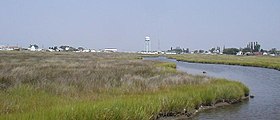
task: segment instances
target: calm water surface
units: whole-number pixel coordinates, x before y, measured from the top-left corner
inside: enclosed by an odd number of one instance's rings
[[[271,69],[252,67],[237,66],[229,65],[206,64],[196,63],[178,62],[172,59],[167,59],[164,57],[158,57],[156,58],[145,58],[145,60],[155,60],[173,62],[177,64],[177,69],[191,74],[199,74],[214,77],[224,78],[242,82],[250,88],[251,94],[255,95],[255,98],[248,101],[236,104],[229,106],[221,107],[217,109],[213,109],[205,111],[200,113],[192,119],[196,120],[200,119],[205,120],[203,119],[212,120],[245,120],[280,120],[280,71],[275,70]],[[206,74],[201,73],[206,70]]]

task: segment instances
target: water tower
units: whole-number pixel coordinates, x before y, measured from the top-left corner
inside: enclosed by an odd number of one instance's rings
[[[146,36],[145,39],[145,52],[151,52],[151,44],[150,37]]]

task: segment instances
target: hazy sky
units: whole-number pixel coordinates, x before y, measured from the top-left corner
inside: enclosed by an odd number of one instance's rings
[[[153,50],[157,50],[160,43],[160,50],[165,50],[171,47],[179,46],[183,48],[198,49],[203,49],[207,50],[212,47],[218,46],[235,47],[245,47],[248,42],[253,41],[258,41],[264,49],[275,47],[280,49],[280,0],[0,0],[0,45],[18,45],[26,47],[30,44],[37,44],[46,48],[50,46],[68,45],[76,47],[81,46],[88,48],[94,48],[96,49],[110,47],[115,47],[122,51],[139,51],[144,49],[144,39],[147,35],[151,37]]]

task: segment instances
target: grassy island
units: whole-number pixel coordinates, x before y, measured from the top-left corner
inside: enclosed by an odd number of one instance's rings
[[[250,66],[268,68],[273,69],[280,70],[280,57],[264,56],[243,56],[225,55],[213,55],[195,54],[185,54],[181,55],[169,55],[166,57],[175,59],[179,61],[191,62],[198,63],[220,64],[235,65],[246,66]]]
[[[185,115],[190,115],[201,106],[211,106],[223,101],[230,103],[240,100],[249,94],[249,90],[246,86],[239,82],[222,79],[211,78],[203,76],[195,76],[176,71],[176,64],[170,63],[140,60],[138,54],[132,54],[114,53],[110,54],[102,53],[69,53],[25,52],[0,52],[0,119],[45,119],[56,120],[54,119],[65,120],[73,119],[90,120],[111,120],[157,119],[160,117],[180,114]]]

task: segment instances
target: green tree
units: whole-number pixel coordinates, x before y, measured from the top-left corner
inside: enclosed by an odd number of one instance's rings
[[[199,53],[204,53],[204,50],[199,50]]]
[[[246,53],[247,52],[252,52],[250,48],[245,48],[241,50],[243,51],[242,52]]]
[[[189,53],[190,52],[188,47],[186,50],[186,53]]]
[[[215,48],[212,48],[209,50],[212,54],[216,49]]]
[[[277,54],[277,49],[275,48],[271,48],[273,49],[269,50],[269,53],[273,54]]]
[[[223,54],[225,54],[236,55],[240,50],[236,48],[226,48],[223,50]]]
[[[257,43],[254,47],[253,53],[254,52],[259,52],[260,51],[260,47],[262,47],[258,44]]]
[[[185,53],[189,53],[189,48],[185,49],[183,49],[184,54]]]
[[[173,49],[173,52],[174,50],[177,54],[181,54],[183,50],[181,49]]]

